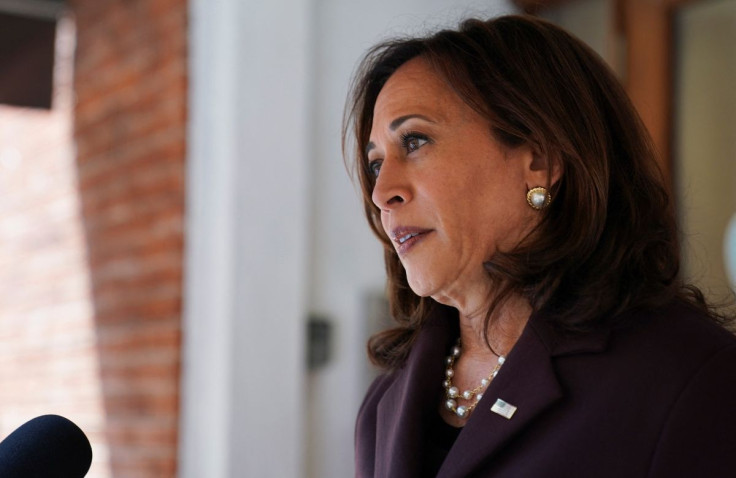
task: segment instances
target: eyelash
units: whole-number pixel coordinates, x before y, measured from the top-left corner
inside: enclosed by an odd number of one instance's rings
[[[431,141],[429,137],[425,134],[413,131],[408,131],[400,134],[400,143],[403,149],[408,153],[415,151]],[[377,178],[380,171],[382,160],[374,160],[368,162],[367,166],[369,174],[373,176],[373,178]],[[412,140],[420,140],[425,142],[417,147],[416,149],[409,151],[409,142]]]
[[[416,151],[416,150],[409,151],[409,144],[410,140],[421,140],[425,142],[425,144],[428,143],[430,142],[429,137],[424,134],[418,132],[412,131],[408,131],[400,134],[400,140],[401,144],[405,151],[409,152]],[[417,149],[424,145],[422,143]]]
[[[367,167],[369,175],[375,180],[378,176],[382,162],[382,160],[373,160],[368,162]],[[377,167],[379,169],[373,169]]]

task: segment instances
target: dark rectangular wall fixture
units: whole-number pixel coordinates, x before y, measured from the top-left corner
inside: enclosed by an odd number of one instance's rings
[[[53,75],[56,29],[56,19],[51,19],[28,17],[0,12],[0,104],[49,109],[51,108],[53,91]]]
[[[307,362],[309,370],[314,370],[325,366],[329,361],[331,357],[332,341],[332,323],[324,317],[310,315],[307,322]]]

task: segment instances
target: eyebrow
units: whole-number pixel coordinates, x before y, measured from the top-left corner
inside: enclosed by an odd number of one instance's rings
[[[409,114],[407,115],[401,116],[395,119],[389,124],[389,129],[394,132],[398,127],[406,121],[410,119],[415,118],[421,119],[430,123],[436,123],[426,116],[419,114]],[[365,151],[366,155],[373,149],[375,148],[375,144],[371,141],[367,143]]]

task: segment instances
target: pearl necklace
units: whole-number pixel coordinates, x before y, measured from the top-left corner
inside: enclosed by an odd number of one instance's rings
[[[466,390],[460,393],[458,388],[452,384],[452,379],[454,375],[454,364],[461,354],[460,338],[457,343],[453,348],[450,355],[446,358],[447,369],[446,370],[446,378],[443,382],[443,386],[445,390],[445,404],[446,408],[456,414],[458,418],[466,419],[481,399],[485,390],[501,368],[505,361],[505,356],[499,356],[496,365],[487,377],[482,379],[480,385],[470,390]],[[458,400],[462,399],[471,403],[458,406]]]

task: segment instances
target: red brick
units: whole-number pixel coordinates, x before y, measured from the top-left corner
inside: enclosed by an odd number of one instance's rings
[[[74,111],[59,109],[49,112],[0,106],[0,144],[20,150],[23,158],[13,168],[0,170],[0,300],[0,365],[0,434],[6,433],[33,416],[50,412],[68,415],[87,431],[95,448],[102,451],[88,477],[175,477],[178,427],[184,202],[184,161],[186,150],[187,5],[185,0],[71,0],[77,32],[74,80]],[[70,92],[55,91],[61,105]]]

